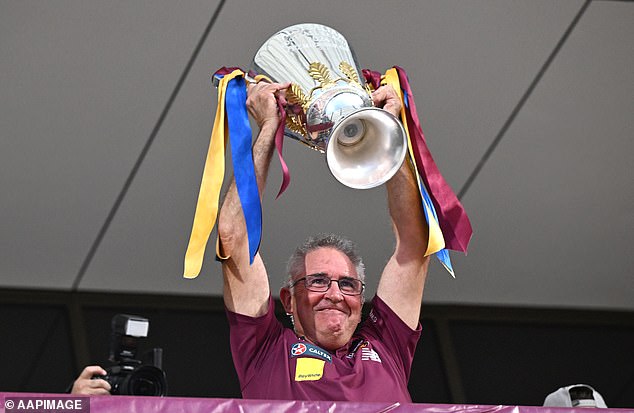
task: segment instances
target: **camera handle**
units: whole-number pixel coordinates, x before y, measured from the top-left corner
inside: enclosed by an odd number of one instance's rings
[[[162,370],[163,353],[163,349],[161,348],[154,348],[151,350],[152,364],[152,365]]]

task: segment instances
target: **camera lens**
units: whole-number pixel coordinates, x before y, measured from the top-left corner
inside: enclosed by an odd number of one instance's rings
[[[119,388],[119,394],[150,396],[163,396],[166,394],[167,388],[165,376],[163,371],[153,366],[141,366],[129,375],[123,382]]]
[[[95,376],[94,379],[99,378],[106,380],[111,386],[110,393],[114,395],[129,395],[152,396],[165,396],[167,392],[167,382],[164,371],[156,367],[148,365],[143,366],[124,368],[120,366],[115,366],[107,369],[109,375],[103,376]]]

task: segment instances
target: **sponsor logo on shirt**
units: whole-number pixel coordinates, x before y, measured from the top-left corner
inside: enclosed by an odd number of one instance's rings
[[[361,360],[366,361],[373,361],[381,363],[382,362],[377,352],[370,348],[364,347],[362,348],[361,349]]]
[[[306,357],[296,358],[296,364],[295,381],[314,381],[322,379],[325,362],[324,360],[314,358]]]
[[[299,342],[292,345],[290,351],[290,355],[292,358],[302,356],[306,357],[310,357],[320,359],[332,363],[332,356],[328,352],[324,350],[319,347],[309,343],[303,343]]]
[[[305,353],[307,349],[306,347],[307,346],[302,343],[296,343],[292,346],[291,351],[291,356],[295,357]]]

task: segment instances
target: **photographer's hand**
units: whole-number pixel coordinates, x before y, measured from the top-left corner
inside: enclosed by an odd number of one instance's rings
[[[73,384],[71,394],[94,395],[110,395],[111,385],[105,380],[97,378],[93,379],[93,376],[102,376],[108,374],[101,366],[86,366]]]

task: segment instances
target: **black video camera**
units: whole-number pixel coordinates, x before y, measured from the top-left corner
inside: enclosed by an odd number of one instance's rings
[[[148,319],[134,315],[118,314],[112,318],[112,330],[110,344],[109,360],[116,364],[106,369],[107,374],[103,376],[93,376],[93,379],[104,379],[111,385],[111,394],[120,395],[166,396],[167,391],[166,373],[162,370],[162,348],[155,348],[146,354],[145,360],[137,359],[137,339],[147,337],[149,326]]]

